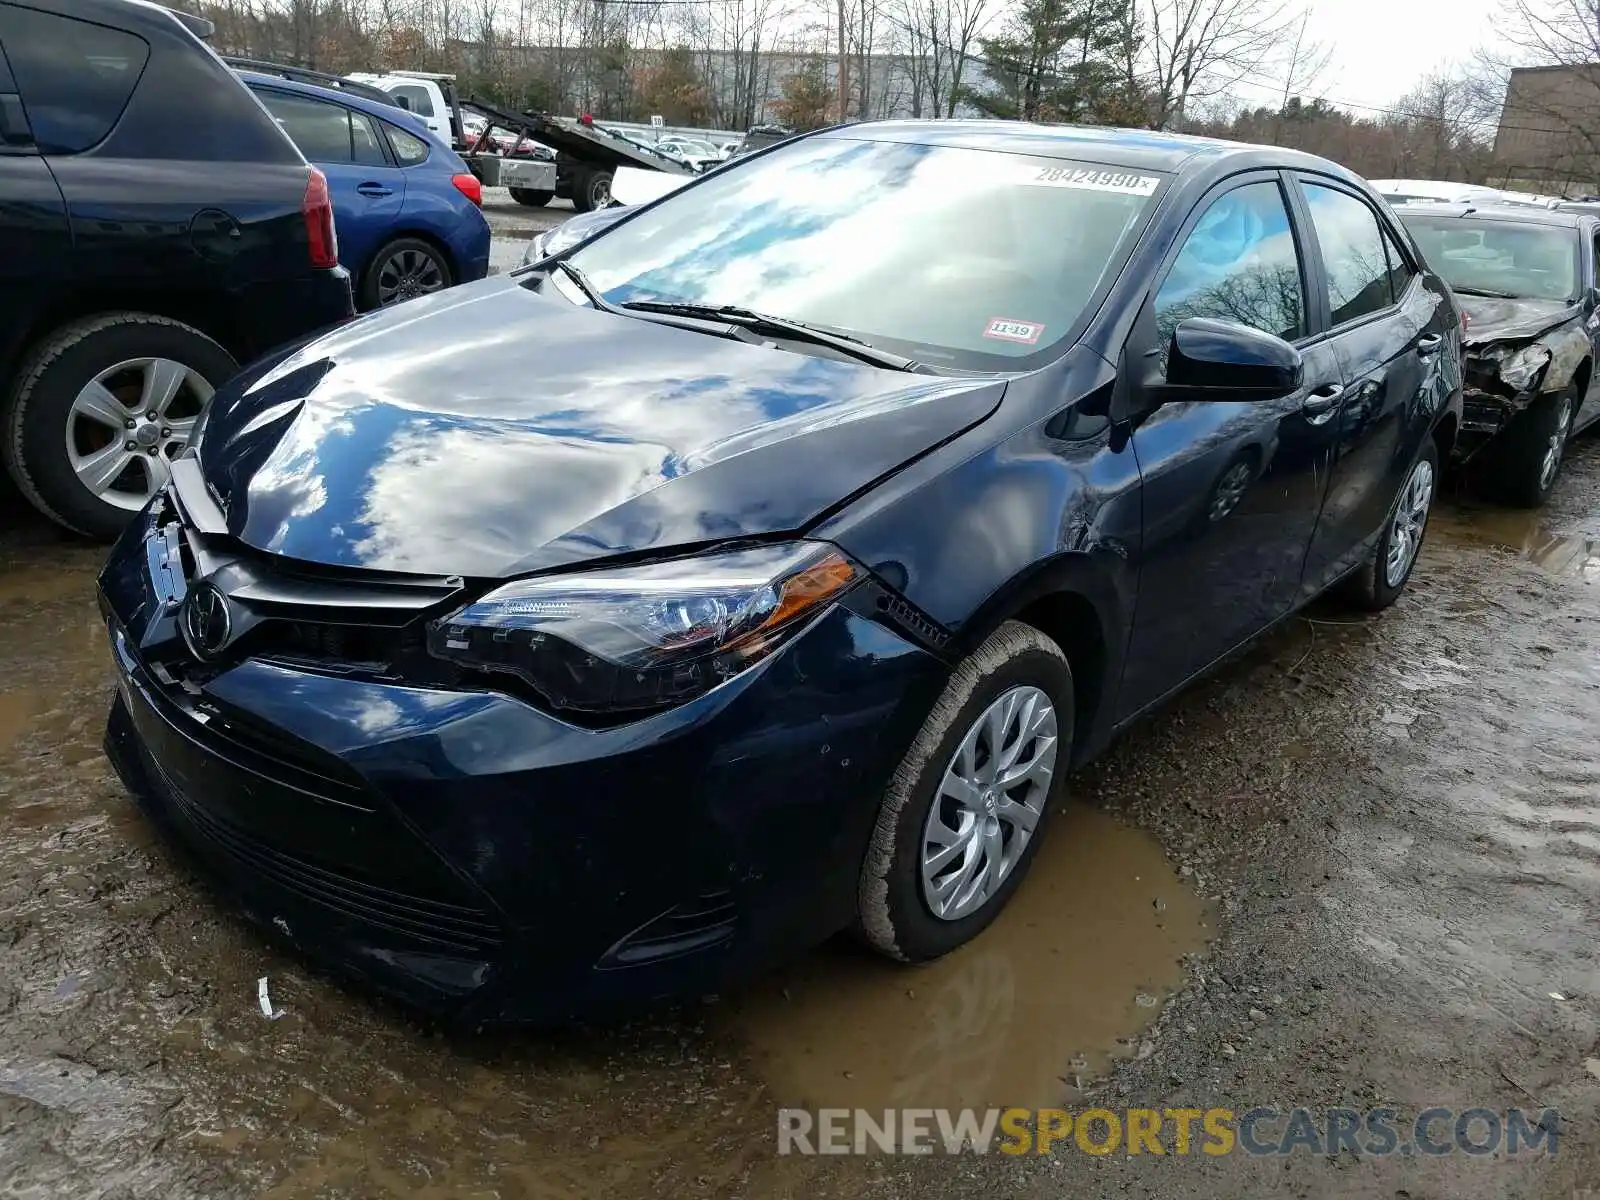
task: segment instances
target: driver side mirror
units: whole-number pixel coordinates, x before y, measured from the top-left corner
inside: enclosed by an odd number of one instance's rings
[[[1304,365],[1299,351],[1282,338],[1230,321],[1192,317],[1181,321],[1174,331],[1168,355],[1165,399],[1236,401],[1277,399],[1300,390]]]
[[[408,97],[396,95],[393,98],[397,106],[403,110],[411,112],[411,103]]]

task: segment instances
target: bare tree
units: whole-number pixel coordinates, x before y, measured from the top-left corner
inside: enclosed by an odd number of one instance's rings
[[[1301,15],[1289,7],[1289,0],[1149,0],[1147,51],[1152,67],[1147,85],[1153,127],[1182,130],[1189,102],[1227,92],[1247,76],[1265,74]]]

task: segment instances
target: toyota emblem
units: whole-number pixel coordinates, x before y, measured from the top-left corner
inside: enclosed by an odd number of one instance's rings
[[[208,582],[202,582],[192,589],[182,614],[182,629],[189,648],[199,659],[211,659],[226,647],[232,635],[232,619],[228,600],[216,586]]]

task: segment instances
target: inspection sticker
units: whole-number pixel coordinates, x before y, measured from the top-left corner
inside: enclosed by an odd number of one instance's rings
[[[1044,325],[1030,322],[1000,318],[992,318],[983,333],[984,337],[1022,343],[1031,345],[1037,343],[1045,329]]]
[[[1018,182],[1031,185],[1114,192],[1144,196],[1152,195],[1160,183],[1159,178],[1136,173],[1057,166],[1036,167],[1028,166],[1021,171]]]

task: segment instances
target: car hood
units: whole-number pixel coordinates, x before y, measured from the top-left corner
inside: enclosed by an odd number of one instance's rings
[[[1569,302],[1532,299],[1506,299],[1458,295],[1458,301],[1469,319],[1463,340],[1466,346],[1475,346],[1510,340],[1531,339],[1580,314],[1580,309]]]
[[[216,394],[199,447],[206,480],[232,534],[253,548],[309,562],[401,572],[489,578],[617,554],[793,531],[991,413],[1004,392],[1004,381],[911,374],[739,342],[578,306],[499,277],[413,301],[363,319],[248,373]]]

